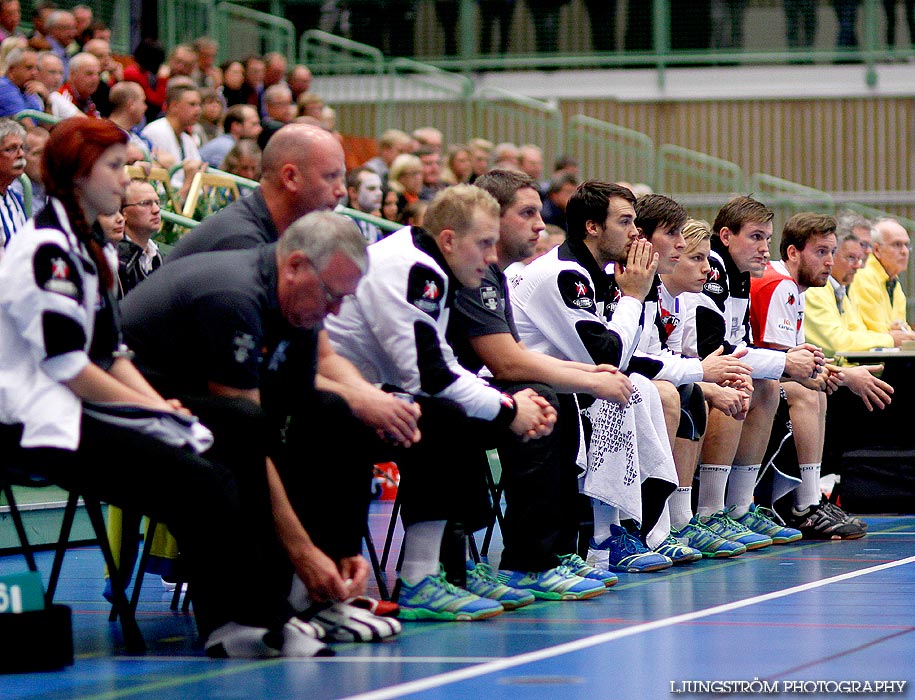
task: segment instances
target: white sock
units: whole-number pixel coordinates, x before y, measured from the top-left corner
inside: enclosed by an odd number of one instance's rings
[[[599,544],[603,542],[611,536],[611,525],[620,526],[619,510],[617,508],[592,498],[592,505],[594,525],[594,541]]]
[[[729,465],[699,463],[699,492],[697,510],[697,515],[707,517],[719,511],[724,510],[724,502],[728,479],[731,468]]]
[[[671,524],[672,528],[679,530],[689,523],[693,516],[692,507],[692,487],[678,487],[674,493],[672,493],[668,500]]]
[[[821,467],[821,463],[808,463],[806,464],[800,464],[801,483],[797,488],[795,492],[795,506],[799,511],[820,503],[822,497],[821,495],[819,483]]]
[[[760,463],[752,465],[736,465],[732,466],[728,480],[726,504],[729,508],[733,506],[730,516],[736,520],[748,512],[750,506],[753,502],[753,495],[755,488],[758,474],[761,467]]]
[[[447,520],[427,521],[415,523],[406,527],[404,541],[404,558],[401,570],[401,578],[410,584],[416,584],[427,576],[439,574],[439,561],[442,539]]]

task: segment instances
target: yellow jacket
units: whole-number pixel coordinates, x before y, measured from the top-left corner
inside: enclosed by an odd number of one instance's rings
[[[836,295],[839,284],[831,276],[825,287],[810,287],[805,292],[805,310],[804,327],[806,340],[822,348],[826,356],[834,356],[838,352],[847,352],[862,351],[877,347],[894,347],[894,341],[891,335],[870,330],[865,325],[854,302],[846,295],[842,303],[842,313],[839,309]]]
[[[881,264],[872,253],[864,268],[857,272],[849,290],[849,295],[853,300],[864,324],[868,329],[882,333],[888,333],[894,321],[906,322],[906,299],[901,283],[896,284],[891,302],[886,286],[889,277]]]

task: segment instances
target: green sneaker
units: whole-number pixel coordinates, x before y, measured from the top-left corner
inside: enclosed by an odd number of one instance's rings
[[[781,518],[770,509],[751,504],[749,511],[736,521],[753,531],[769,537],[774,544],[788,544],[799,540],[803,537],[800,530],[788,527],[779,522]]]
[[[618,577],[612,572],[592,566],[580,557],[577,553],[559,556],[561,563],[569,568],[572,573],[578,576],[599,581],[607,588],[609,588],[618,583]]]
[[[445,578],[444,570],[441,566],[438,575],[430,575],[413,585],[402,577],[398,600],[399,610],[398,618],[405,620],[474,621],[497,616],[504,611],[503,606],[497,602],[481,597],[448,582]]]
[[[694,516],[690,521],[680,529],[671,528],[671,536],[679,542],[700,551],[703,557],[710,558],[726,558],[740,555],[747,551],[745,546],[736,542],[726,539],[711,531]]]
[[[472,567],[472,562],[467,562],[467,577],[466,590],[483,598],[487,598],[500,603],[505,610],[514,610],[533,603],[536,599],[534,595],[527,591],[512,588],[501,583],[496,577],[491,567],[487,564],[481,562]]]
[[[540,572],[527,572],[504,570],[500,570],[497,575],[498,580],[504,584],[513,588],[529,591],[538,599],[553,600],[581,600],[593,598],[605,592],[606,588],[602,582],[575,575],[566,565],[561,565],[552,569]]]
[[[773,545],[772,539],[767,536],[754,532],[737,521],[730,517],[731,508],[716,512],[706,518],[699,518],[699,521],[714,533],[724,538],[743,545],[748,550],[753,550]]]

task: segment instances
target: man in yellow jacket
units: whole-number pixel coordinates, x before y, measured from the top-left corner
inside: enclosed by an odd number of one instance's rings
[[[866,327],[873,331],[888,333],[893,330],[911,331],[906,322],[906,298],[897,276],[907,268],[911,245],[908,232],[894,219],[886,218],[876,222],[873,235],[874,250],[864,267],[856,276],[849,290],[849,294],[857,308]]]

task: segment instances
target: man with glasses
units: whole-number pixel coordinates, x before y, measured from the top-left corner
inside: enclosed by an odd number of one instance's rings
[[[868,329],[882,333],[889,333],[894,330],[910,331],[906,318],[906,297],[898,276],[907,269],[911,246],[908,231],[896,220],[889,217],[876,221],[872,237],[874,249],[863,269],[857,274],[849,289],[849,295],[854,301],[865,325]]]
[[[0,226],[0,256],[9,241],[25,223],[27,219],[22,199],[10,186],[25,170],[26,162],[24,147],[25,129],[14,121],[7,118],[0,118]]]
[[[329,212],[314,212],[292,223],[278,243],[244,250],[224,251],[171,262],[127,296],[122,304],[125,340],[136,353],[138,366],[154,386],[168,387],[214,432],[215,444],[209,458],[235,466],[234,473],[267,468],[270,491],[261,495],[273,510],[275,531],[259,533],[263,547],[282,547],[288,557],[289,569],[276,583],[288,590],[294,573],[305,587],[308,601],[323,604],[306,612],[307,621],[319,623],[314,635],[341,641],[370,641],[398,633],[398,622],[382,620],[342,602],[364,593],[369,566],[359,553],[366,523],[373,464],[387,448],[380,438],[407,445],[417,440],[418,407],[399,400],[366,382],[349,363],[333,353],[321,325],[326,316],[338,313],[344,297],[353,294],[367,266],[364,238],[351,220]],[[377,425],[362,419],[368,415],[385,417]]]
[[[135,179],[128,183],[122,210],[125,220],[125,236],[118,244],[118,256],[119,260],[118,273],[119,282],[118,297],[122,298],[153,272],[161,266],[163,261],[157,246],[152,237],[159,232],[162,223],[159,197],[154,187],[148,182],[142,179]]]

